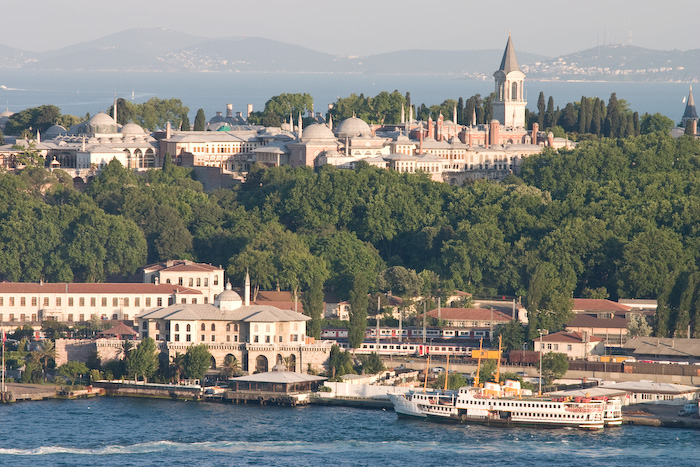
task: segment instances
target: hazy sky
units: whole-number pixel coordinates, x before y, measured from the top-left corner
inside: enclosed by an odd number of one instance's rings
[[[600,43],[626,43],[647,48],[688,50],[700,48],[700,2],[693,0],[662,1],[658,0],[479,0],[398,1],[390,0],[225,0],[119,0],[108,2],[97,0],[1,0],[0,8],[3,23],[0,32],[0,44],[32,51],[47,51],[100,37],[134,27],[162,27],[206,37],[256,36],[279,40],[338,55],[365,55],[409,48],[436,49],[479,49],[503,47],[510,30],[517,50],[556,56],[594,47]]]

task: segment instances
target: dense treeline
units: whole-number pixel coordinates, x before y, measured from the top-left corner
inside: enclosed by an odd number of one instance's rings
[[[335,291],[340,298],[358,300],[368,291],[391,291],[408,296],[417,291],[433,295],[456,288],[484,295],[500,294],[522,296],[532,313],[531,328],[559,329],[568,317],[571,296],[660,298],[662,306],[656,329],[659,335],[700,332],[700,282],[698,270],[700,251],[700,143],[687,136],[676,140],[660,132],[636,137],[583,141],[574,151],[547,151],[524,160],[521,177],[510,176],[505,182],[478,181],[459,188],[431,181],[428,175],[400,173],[359,164],[355,170],[255,166],[239,188],[206,194],[188,170],[168,164],[141,177],[113,162],[79,194],[60,170],[53,174],[34,168],[0,178],[0,280],[97,281],[131,274],[146,263],[180,257],[223,265],[233,283],[241,283],[248,267],[255,287],[305,292],[304,305],[311,316],[320,317],[322,289]],[[313,335],[321,328],[316,319]]]

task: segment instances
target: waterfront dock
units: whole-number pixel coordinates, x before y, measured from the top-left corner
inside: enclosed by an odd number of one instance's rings
[[[103,390],[89,386],[83,389],[68,389],[57,386],[34,384],[6,383],[6,389],[4,394],[0,394],[0,402],[6,403],[26,401],[36,401],[59,398],[64,399],[73,399],[99,396],[104,394]]]
[[[683,407],[678,405],[656,404],[636,404],[623,407],[623,424],[660,427],[700,429],[700,419],[696,416],[679,416],[678,411]]]

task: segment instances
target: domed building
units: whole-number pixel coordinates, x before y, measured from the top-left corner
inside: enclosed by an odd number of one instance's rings
[[[367,123],[361,119],[355,116],[354,116],[344,120],[336,127],[335,134],[340,139],[350,138],[362,135],[371,135],[372,131]]]
[[[338,140],[328,126],[324,124],[313,124],[308,127],[300,131],[301,135],[296,142],[288,143],[290,154],[290,165],[294,167],[303,166],[313,166],[317,165],[317,158],[323,152],[330,150],[338,150],[339,146]]]

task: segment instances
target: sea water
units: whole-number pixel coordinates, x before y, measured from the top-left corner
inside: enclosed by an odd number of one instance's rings
[[[475,80],[453,75],[379,75],[316,73],[310,74],[234,73],[217,73],[99,72],[0,70],[0,109],[16,112],[28,108],[48,104],[59,106],[63,114],[82,116],[105,111],[113,104],[114,96],[138,103],[144,102],[153,97],[163,99],[178,98],[188,107],[191,123],[198,109],[202,107],[208,120],[218,112],[225,113],[227,104],[233,104],[234,110],[245,114],[248,104],[252,104],[255,111],[262,110],[270,97],[284,93],[309,93],[313,98],[316,111],[325,113],[338,97],[347,97],[353,93],[374,96],[383,91],[411,92],[412,104],[429,106],[442,103],[446,99],[468,98],[477,93],[486,98],[494,89],[493,80]],[[680,120],[685,107],[683,100],[688,94],[690,85],[683,83],[580,82],[536,81],[526,80],[525,89],[529,109],[536,110],[539,92],[553,97],[555,105],[563,108],[569,102],[579,101],[582,96],[603,98],[606,102],[614,91],[618,98],[626,100],[632,110],[641,113],[662,113],[676,122]]]
[[[66,465],[143,466],[147,465],[250,466],[469,466],[503,465],[514,466],[566,465],[579,466],[637,466],[644,465],[697,466],[698,432],[693,430],[630,426],[587,432],[570,429],[495,428],[483,426],[440,424],[427,421],[398,419],[393,411],[313,406],[290,408],[285,407],[104,397],[69,401],[54,400],[0,405],[0,466]]]

